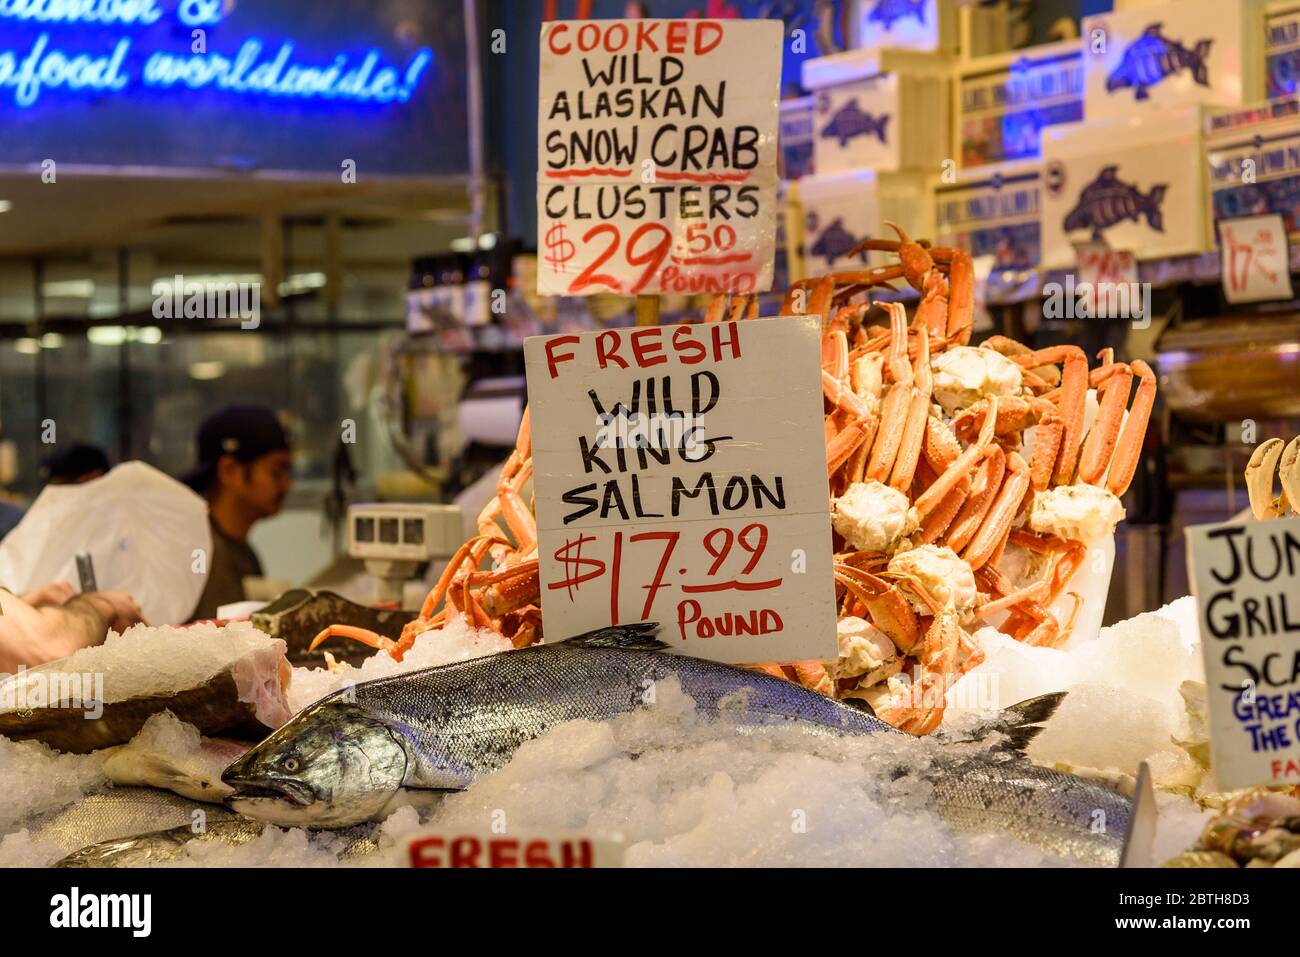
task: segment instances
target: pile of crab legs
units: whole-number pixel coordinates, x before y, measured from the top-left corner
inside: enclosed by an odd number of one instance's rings
[[[1035,495],[1069,485],[1087,485],[1121,496],[1134,475],[1154,400],[1157,380],[1145,362],[1117,363],[1107,349],[1092,370],[1081,348],[1066,345],[1037,350],[996,335],[971,352],[990,349],[1019,368],[1021,385],[1011,394],[981,394],[947,417],[934,403],[932,362],[946,351],[969,348],[975,304],[972,258],[964,250],[931,248],[895,227],[899,240],[867,240],[847,255],[880,250],[899,257],[894,265],[834,273],[798,282],[789,291],[780,314],[822,317],[822,380],[830,505],[857,486],[875,482],[905,495],[915,513],[916,529],[884,549],[856,548],[836,531],[834,570],[840,619],[864,618],[893,642],[900,670],[905,659],[914,661],[917,678],[909,696],[876,713],[902,730],[924,735],[939,726],[948,685],[982,660],[982,653],[962,624],[1000,616],[999,630],[1029,644],[1051,646],[1064,642],[1075,616],[1060,622],[1048,609],[1067,588],[1087,552],[1083,543],[1029,528],[1025,518]],[[353,638],[401,658],[418,636],[461,614],[475,627],[495,629],[519,649],[540,640],[542,631],[536,525],[522,492],[532,472],[529,420],[525,410],[516,448],[503,467],[496,495],[478,517],[478,533],[460,548],[397,641],[354,626],[332,625],[318,635],[313,647],[333,635]],[[969,566],[979,590],[976,607],[959,609],[913,575],[890,570],[895,557],[919,546],[934,546]],[[751,666],[835,697],[854,697],[860,678],[840,676],[833,662],[809,661]],[[758,317],[756,296],[715,296],[704,321],[738,321]],[[888,325],[871,322],[880,309],[868,293],[883,288],[895,292],[903,279],[921,295],[911,322],[898,302],[885,303]],[[1041,571],[1030,581],[1014,581],[997,566],[1012,543],[1034,556]],[[1084,430],[1088,389],[1098,390],[1098,409],[1091,428]],[[1024,450],[1025,431],[1035,429],[1032,453]]]

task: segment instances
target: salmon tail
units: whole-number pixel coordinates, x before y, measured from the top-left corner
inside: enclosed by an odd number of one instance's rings
[[[879,118],[876,125],[876,132],[882,144],[886,142],[886,128],[890,119],[890,115],[884,115]]]
[[[1000,749],[1023,752],[1032,740],[1043,731],[1042,725],[1053,716],[1066,697],[1067,692],[1055,692],[1022,701],[995,713],[990,717],[974,725],[955,732],[942,730],[933,735],[947,742],[966,741],[980,741],[993,734],[1001,735],[1006,739],[997,745]]]
[[[1163,232],[1163,219],[1160,206],[1163,201],[1165,192],[1167,188],[1165,184],[1159,184],[1152,188],[1147,198],[1146,215],[1149,226],[1156,231]]]
[[[1213,39],[1204,39],[1197,43],[1193,51],[1194,62],[1193,67],[1193,76],[1196,83],[1203,86],[1209,86],[1207,59]]]

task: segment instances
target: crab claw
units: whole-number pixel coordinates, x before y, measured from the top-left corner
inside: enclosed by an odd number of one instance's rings
[[[1271,438],[1257,446],[1251,456],[1245,471],[1245,477],[1251,509],[1256,520],[1262,520],[1274,516],[1275,502],[1272,495],[1273,477],[1278,459],[1283,449],[1283,440],[1279,438]]]
[[[931,255],[923,246],[913,241],[902,227],[890,221],[885,224],[895,231],[899,237],[900,244],[898,254],[907,281],[917,290],[923,292],[927,290],[927,281],[931,274],[935,264]]]

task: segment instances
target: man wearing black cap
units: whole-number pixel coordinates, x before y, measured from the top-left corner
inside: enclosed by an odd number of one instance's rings
[[[197,435],[198,466],[181,479],[208,501],[213,543],[206,584],[192,618],[197,619],[215,618],[219,606],[245,600],[243,578],[263,575],[258,557],[246,540],[254,522],[277,514],[291,486],[291,460],[287,435],[273,412],[260,406],[231,405],[215,413],[202,422]]]
[[[108,472],[110,467],[107,456],[103,450],[95,446],[83,443],[78,443],[49,455],[42,463],[40,473],[47,483],[54,485],[81,484],[102,476]]]

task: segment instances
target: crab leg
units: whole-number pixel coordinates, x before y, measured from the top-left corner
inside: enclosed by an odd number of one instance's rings
[[[1103,478],[1109,465],[1119,436],[1121,424],[1128,401],[1133,375],[1131,367],[1124,364],[1114,364],[1102,368],[1113,371],[1100,387],[1102,395],[1097,416],[1084,441],[1078,471],[1079,481],[1094,486]]]
[[[1019,512],[1026,493],[1030,488],[1029,469],[1020,454],[1012,452],[1007,457],[1008,471],[1001,488],[980,529],[961,554],[973,569],[977,570],[999,553],[1005,542],[1013,520]]]
[[[969,253],[963,250],[955,250],[950,261],[949,278],[948,310],[946,337],[949,343],[963,346],[969,343],[973,327],[975,279],[973,261]]]
[[[398,644],[391,639],[365,628],[340,624],[332,624],[321,630],[313,639],[307,650],[312,650],[331,637],[344,637],[356,640],[380,650],[391,650]]]
[[[919,626],[916,615],[908,601],[897,587],[870,573],[846,563],[836,562],[833,567],[835,579],[866,607],[874,624],[890,638],[898,649],[906,654],[911,651],[920,636]]]
[[[885,483],[891,473],[899,448],[902,443],[911,400],[912,366],[908,359],[906,313],[902,306],[892,302],[889,307],[892,335],[889,369],[893,382],[883,400],[878,433],[867,468],[867,478]]]
[[[919,348],[913,372],[913,384],[901,442],[894,464],[889,485],[905,494],[909,493],[926,432],[932,389],[928,330],[922,325],[917,331]]]
[[[977,440],[961,453],[935,482],[915,501],[914,505],[922,519],[937,506],[950,490],[969,474],[981,457],[985,455],[993,436],[997,418],[998,401],[997,397],[991,397],[985,411],[985,418]]]
[[[1143,360],[1133,360],[1130,366],[1140,379],[1127,420],[1122,428],[1112,460],[1107,481],[1107,489],[1117,496],[1122,496],[1131,483],[1141,451],[1155,397],[1157,385],[1155,375]]]
[[[979,530],[1000,489],[1005,471],[1005,454],[1000,446],[994,446],[984,462],[982,472],[976,486],[948,530],[944,544],[959,553]]]
[[[1033,368],[1044,364],[1063,363],[1062,382],[1058,406],[1062,422],[1061,447],[1053,477],[1056,484],[1068,484],[1072,481],[1079,454],[1089,376],[1086,356],[1078,346],[1062,345],[1039,350],[1025,355],[1012,357],[1014,362],[1025,368]]]

